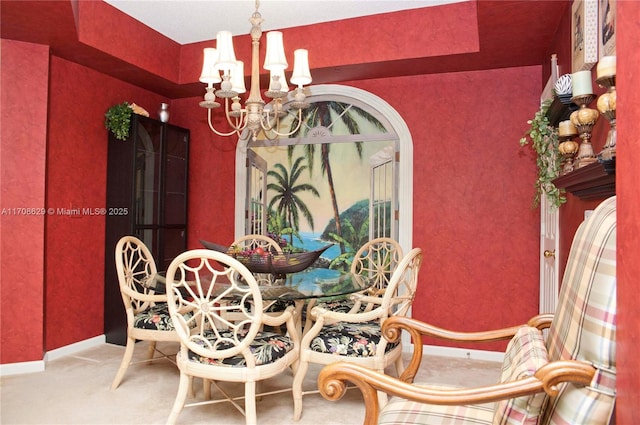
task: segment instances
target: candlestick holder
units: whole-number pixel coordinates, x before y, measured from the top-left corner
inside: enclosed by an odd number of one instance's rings
[[[574,168],[580,168],[596,161],[597,161],[591,142],[591,137],[593,128],[599,117],[599,111],[586,107],[597,97],[593,94],[585,94],[572,97],[572,102],[579,106],[579,109],[571,114],[570,120],[577,129],[581,139],[576,158],[574,164]]]
[[[602,150],[598,155],[599,159],[608,160],[613,159],[616,155],[616,141],[617,137],[616,122],[616,75],[604,76],[595,80],[602,87],[607,88],[607,92],[599,97],[597,103],[597,107],[599,111],[608,121],[610,125],[610,129],[607,136],[606,142]]]
[[[563,135],[559,135],[559,141],[558,150],[562,156],[561,175],[565,175],[573,171],[574,171],[574,159],[578,151],[579,144],[573,139],[577,136],[577,132],[576,134]]]

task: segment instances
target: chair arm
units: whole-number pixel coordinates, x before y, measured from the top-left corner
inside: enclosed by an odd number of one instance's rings
[[[451,341],[464,342],[490,342],[503,340],[507,340],[513,337],[517,331],[522,325],[486,331],[472,332],[462,332],[454,331],[442,328],[405,316],[394,316],[385,321],[382,328],[383,333],[388,339],[392,337],[396,339],[400,336],[396,335],[399,329],[405,329],[414,337],[422,339],[421,336],[427,336]]]
[[[554,317],[554,314],[550,313],[540,314],[533,317],[527,322],[527,326],[535,327],[541,330],[545,329],[550,328],[552,321]]]
[[[350,294],[350,299],[355,302],[360,302],[358,303],[364,304],[371,303],[379,305],[382,303],[382,297],[380,297],[373,295],[368,295],[361,293],[356,293],[351,295]]]
[[[406,330],[410,335],[414,345],[414,349],[409,363],[399,379],[405,382],[412,382],[420,366],[423,353],[423,336],[433,337],[450,341],[465,342],[490,342],[511,339],[522,325],[494,330],[477,332],[459,332],[437,327],[421,321],[405,316],[394,316],[385,320],[382,326],[382,335],[392,343],[400,339],[402,329]]]
[[[589,385],[595,373],[595,368],[588,363],[572,360],[549,363],[537,370],[534,376],[514,381],[473,388],[458,388],[446,389],[415,385],[356,364],[345,362],[338,362],[324,366],[318,377],[318,389],[324,398],[331,401],[337,401],[345,394],[348,381],[354,384],[361,390],[365,403],[365,414],[364,425],[376,424],[380,410],[377,393],[379,391],[419,403],[442,405],[458,405],[486,403],[544,392],[554,397],[558,391],[558,384],[565,382],[572,382],[583,385]]]
[[[319,306],[317,306],[311,309],[311,314],[318,322],[321,318],[324,324],[329,324],[337,322],[350,322],[355,323],[366,322],[380,319],[383,312],[380,308],[373,309],[367,312],[345,313],[333,311]]]
[[[125,293],[131,298],[135,300],[146,302],[163,302],[167,303],[168,299],[166,294],[146,294],[134,291],[128,287],[120,288]]]
[[[280,313],[263,313],[262,318],[263,323],[269,326],[277,326],[281,325],[291,318],[293,319],[294,315],[295,307],[290,305],[285,310]]]

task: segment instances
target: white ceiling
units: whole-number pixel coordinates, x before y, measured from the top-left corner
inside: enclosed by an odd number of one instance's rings
[[[248,34],[250,29],[249,18],[255,9],[255,0],[104,0],[111,5],[180,44],[186,44],[215,39],[217,31],[230,30],[234,35]],[[468,0],[403,0],[399,1],[385,0],[262,0],[258,6],[263,19],[262,28],[265,31],[332,21],[409,9],[459,2]]]

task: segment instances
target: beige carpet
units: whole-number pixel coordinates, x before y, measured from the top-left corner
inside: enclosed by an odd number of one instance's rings
[[[150,365],[142,364],[130,366],[119,389],[111,391],[110,386],[122,357],[124,347],[107,344],[74,355],[48,362],[44,372],[2,377],[0,420],[3,425],[22,424],[165,424],[176,394],[179,374],[175,366],[166,360],[159,360]],[[500,364],[494,362],[426,356],[420,374],[415,381],[456,385],[479,385],[497,382]],[[338,402],[327,401],[318,394],[307,394],[303,400],[303,415],[298,424],[361,424],[364,416],[362,398],[358,389],[352,389]],[[230,404],[226,402],[184,408],[178,419],[179,424],[245,424],[245,418]],[[258,424],[296,424],[293,420],[293,404],[291,391],[280,394],[265,396],[257,404]],[[258,391],[268,391],[291,386],[292,376],[290,372],[276,378],[259,384]],[[311,365],[306,377],[304,390],[316,389],[315,382],[320,366]],[[235,395],[243,395],[242,384],[225,384],[225,390]],[[140,359],[146,354],[147,342],[139,342],[133,357]],[[196,399],[187,399],[187,403],[203,400],[201,381],[196,380]],[[166,343],[159,346],[169,352],[177,352],[177,345]],[[213,387],[212,397],[220,395]]]

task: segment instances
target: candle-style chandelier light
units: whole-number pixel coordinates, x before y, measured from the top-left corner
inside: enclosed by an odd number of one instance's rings
[[[244,62],[236,60],[231,33],[227,31],[221,31],[216,34],[217,48],[205,48],[203,65],[200,81],[207,84],[204,100],[199,105],[208,110],[208,125],[215,134],[222,136],[240,135],[247,128],[254,142],[262,130],[267,140],[290,135],[297,131],[301,124],[302,110],[310,105],[305,101],[304,86],[312,81],[308,61],[308,51],[304,49],[294,50],[294,67],[290,82],[298,86],[292,94],[293,100],[289,104],[290,108],[296,110],[298,115],[297,127],[283,133],[280,127],[281,120],[286,114],[283,110],[283,102],[289,94],[284,71],[288,66],[284,50],[282,32],[272,31],[267,33],[267,44],[264,68],[270,72],[269,87],[264,94],[272,100],[271,105],[266,105],[262,98],[259,77],[259,50],[262,33],[261,24],[263,20],[258,10],[259,0],[255,1],[255,11],[249,20],[252,26],[250,34],[252,41],[251,85],[249,96],[242,106],[239,95],[246,92],[244,81]],[[212,127],[212,109],[222,106],[216,100],[216,96],[224,99],[224,108],[227,121],[232,128],[230,132],[221,132]],[[216,83],[221,83],[219,89],[213,88]]]

